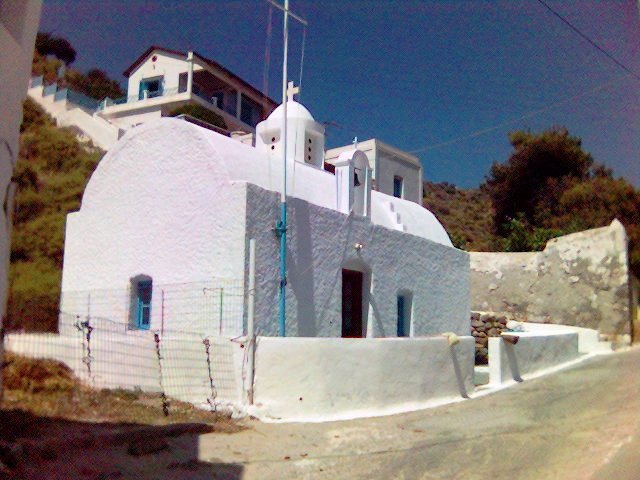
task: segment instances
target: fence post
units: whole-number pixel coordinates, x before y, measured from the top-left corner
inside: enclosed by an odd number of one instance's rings
[[[83,353],[84,353],[82,361],[87,367],[88,380],[93,383],[92,369],[91,364],[92,360],[91,341],[92,334],[93,328],[90,323],[90,318],[91,317],[87,316],[86,321],[80,323],[80,328],[82,332],[83,336]],[[86,348],[85,345],[85,339],[86,341]]]
[[[167,416],[169,415],[169,402],[166,396],[164,387],[163,386],[162,360],[160,346],[160,335],[156,332],[154,332],[154,337],[159,369],[159,384],[161,392],[162,408],[164,415]]]
[[[255,350],[255,327],[254,323],[255,309],[255,239],[250,239],[249,244],[249,267],[248,290],[247,323],[247,375],[245,389],[245,400],[247,404],[252,405],[253,401]]]
[[[165,292],[163,288],[161,291],[161,336],[163,336],[164,330],[165,309]]]
[[[220,337],[222,335],[223,325],[223,305],[224,291],[224,287],[220,288],[219,311],[219,333]]]

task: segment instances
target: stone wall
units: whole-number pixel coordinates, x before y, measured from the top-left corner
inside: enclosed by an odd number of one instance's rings
[[[542,252],[505,253],[470,253],[471,279],[471,310],[491,311],[518,321],[562,324],[596,329],[607,339],[629,342],[631,331],[631,314],[632,300],[631,278],[628,266],[628,242],[625,230],[620,221],[614,220],[610,226],[577,233],[550,240]]]
[[[488,349],[489,337],[499,337],[502,332],[506,330],[507,318],[503,315],[499,315],[489,312],[471,312],[471,333],[475,340],[475,363],[478,365],[484,365],[488,364]]]

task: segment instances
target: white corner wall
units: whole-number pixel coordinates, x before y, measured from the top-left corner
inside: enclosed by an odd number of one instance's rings
[[[289,199],[288,206],[287,312],[286,327],[288,336],[315,337],[341,337],[342,268],[358,268],[369,273],[370,289],[364,292],[366,337],[395,337],[397,333],[397,295],[400,290],[413,293],[413,336],[437,335],[449,331],[462,335],[469,335],[469,256],[466,252],[414,235],[380,226],[363,217],[344,214],[296,199]],[[279,240],[273,231],[274,222],[279,216],[279,195],[249,184],[247,192],[247,237],[256,239],[256,331],[258,335],[278,336],[278,310]],[[354,247],[357,243],[364,246],[358,252]]]
[[[490,385],[498,385],[512,381],[521,382],[527,376],[560,366],[579,357],[578,340],[578,333],[562,333],[511,332],[502,334],[517,337],[518,341],[515,345],[507,342],[501,337],[489,337],[489,363]]]
[[[445,337],[388,339],[294,338],[258,337],[256,348],[254,406],[249,413],[268,421],[324,421],[389,414],[419,409],[464,398],[473,389],[474,341],[472,337],[461,337],[459,345],[450,346]]]

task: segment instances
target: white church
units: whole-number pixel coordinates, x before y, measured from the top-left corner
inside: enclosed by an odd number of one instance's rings
[[[309,111],[290,94],[287,104],[287,144],[283,144],[283,105],[256,126],[255,147],[181,119],[163,118],[130,129],[103,158],[86,186],[80,210],[67,216],[60,312],[109,318],[133,330],[175,330],[230,337],[247,335],[247,301],[250,239],[255,241],[255,334],[276,337],[279,333],[279,238],[274,227],[280,216],[280,194],[283,183],[283,154],[286,149],[288,227],[287,236],[286,334],[296,337],[418,337],[450,332],[468,336],[470,303],[469,254],[453,247],[445,230],[432,213],[420,206],[422,168],[415,157],[389,154],[390,147],[376,143],[325,152],[324,126],[314,120]],[[236,296],[225,299],[224,323],[214,310],[197,307],[217,285],[236,285]],[[164,290],[177,284],[184,293],[180,307],[170,306]],[[72,327],[61,314],[60,332]]]

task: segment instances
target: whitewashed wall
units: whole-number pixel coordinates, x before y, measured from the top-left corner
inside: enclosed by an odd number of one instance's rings
[[[450,347],[445,337],[413,339],[357,339],[281,338],[264,337],[257,339],[254,408],[249,412],[265,420],[302,421],[321,421],[380,415],[415,410],[464,398],[473,390],[474,341],[471,337],[462,337],[459,344]]]
[[[522,381],[526,377],[545,370],[560,366],[579,357],[579,344],[578,333],[556,333],[548,332],[544,333],[530,332],[510,333],[506,334],[514,336],[519,339],[515,345],[504,341],[502,337],[489,337],[489,362],[490,384],[497,385],[512,381]]]
[[[393,195],[393,189],[394,177],[399,175],[403,180],[403,198],[416,203],[421,204],[422,198],[422,170],[421,166],[405,160],[389,151],[382,148],[378,148],[378,153],[376,183],[376,189],[381,192],[389,195]]]
[[[286,320],[288,335],[341,337],[341,272],[343,267],[361,266],[371,271],[371,289],[368,311],[363,320],[367,325],[367,335],[374,337],[396,336],[397,327],[397,296],[399,289],[413,292],[413,332],[415,336],[437,334],[448,331],[467,336],[469,332],[469,257],[467,253],[423,238],[373,224],[365,217],[349,216],[292,198],[289,203],[287,314]],[[249,184],[247,195],[247,238],[256,238],[256,328],[259,335],[278,335],[278,310],[279,240],[273,230],[274,221],[279,218],[279,196]],[[359,254],[354,247],[356,243],[365,245]]]
[[[242,183],[229,184],[224,164],[208,146],[199,128],[180,120],[159,120],[166,127],[155,129],[151,123],[130,131],[102,160],[87,185],[80,210],[67,216],[63,274],[61,311],[72,313],[76,310],[67,303],[71,292],[84,292],[93,290],[126,292],[132,277],[141,274],[149,275],[156,285],[243,278],[244,273],[246,185]],[[128,316],[128,299],[125,294],[117,297],[112,304],[96,305],[90,314],[113,319],[114,313],[125,312]],[[152,305],[151,329],[160,329],[160,304]],[[184,330],[185,324],[168,327]],[[154,302],[160,300],[154,291]]]
[[[165,91],[174,89],[176,93],[179,85],[179,74],[187,71],[187,67],[186,56],[182,56],[171,54],[165,52],[155,51],[148,56],[130,75],[128,81],[128,97],[136,96],[136,101],[139,94],[139,85],[141,80],[154,78],[162,75],[164,79],[163,88]],[[151,60],[154,54],[157,58],[156,63]]]
[[[68,313],[86,312],[77,302],[84,302],[84,293],[94,290],[118,292],[112,302],[94,302],[89,314],[127,322],[130,302],[126,293],[132,277],[142,274],[152,277],[154,285],[246,278],[246,250],[250,237],[257,239],[259,287],[257,319],[261,334],[276,334],[279,245],[273,228],[280,215],[278,195],[282,165],[255,149],[180,120],[162,119],[141,126],[127,133],[100,163],[86,187],[80,211],[68,215],[62,285],[61,311]],[[296,198],[290,201],[289,323],[299,318],[299,326],[290,331],[299,336],[340,336],[341,286],[337,282],[345,262],[365,262],[372,271],[372,293],[368,332],[373,336],[395,336],[396,295],[402,288],[414,292],[415,335],[423,335],[451,331],[468,334],[469,288],[467,253],[452,248],[445,230],[430,212],[415,204],[376,192],[372,197],[372,219],[336,212],[336,177],[322,170],[297,163],[290,176]],[[151,329],[161,329],[159,298],[154,289]],[[166,327],[181,330],[192,327],[186,321]],[[360,258],[354,251],[355,242],[365,245]],[[225,335],[242,335],[242,327]],[[196,330],[205,335],[220,332]]]

